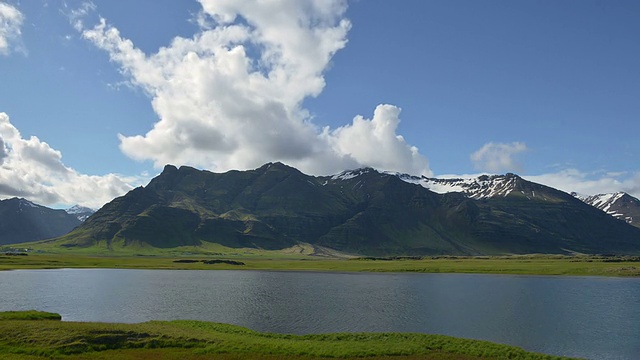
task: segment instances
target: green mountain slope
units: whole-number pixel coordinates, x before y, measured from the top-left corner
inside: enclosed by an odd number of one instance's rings
[[[461,193],[437,194],[420,185],[404,181],[397,175],[382,173],[366,168],[328,177],[313,177],[280,163],[271,163],[254,170],[216,173],[185,167],[166,166],[163,172],[145,187],[138,188],[106,205],[74,231],[54,241],[58,245],[72,248],[77,247],[102,246],[108,248],[144,246],[148,247],[167,248],[211,242],[234,248],[282,249],[301,243],[308,243],[350,253],[369,255],[433,255],[440,254],[463,255],[541,253],[597,253],[640,254],[640,230],[614,218],[563,192],[527,181],[510,173],[499,180],[511,187],[500,192],[500,196],[475,199]]]

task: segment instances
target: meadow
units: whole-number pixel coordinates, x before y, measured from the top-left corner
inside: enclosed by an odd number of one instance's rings
[[[154,321],[136,324],[73,322],[61,322],[58,314],[33,311],[0,313],[0,358],[23,360],[32,359],[206,359],[321,359],[381,359],[398,360],[421,359],[562,359],[552,356],[527,352],[519,348],[482,341],[455,338],[446,336],[411,333],[341,333],[308,335],[304,336],[256,332],[239,326],[197,321]]]
[[[341,259],[316,256],[263,252],[265,253],[207,254],[194,254],[122,255],[118,256],[108,255],[30,253],[26,256],[0,255],[0,270],[74,268],[116,268],[139,269],[212,270],[256,270],[378,272],[458,273],[513,274],[540,275],[600,276],[640,276],[640,261],[637,257],[571,256],[538,255],[491,257],[437,257],[413,258],[359,258]],[[225,260],[219,262],[211,260]]]

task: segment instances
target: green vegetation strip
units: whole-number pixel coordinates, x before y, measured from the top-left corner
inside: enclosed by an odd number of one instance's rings
[[[640,276],[640,261],[636,258],[624,258],[604,257],[526,256],[469,258],[457,257],[414,259],[379,260],[365,259],[330,259],[308,256],[271,257],[267,255],[250,257],[222,255],[216,257],[203,255],[193,256],[98,256],[63,254],[30,254],[26,256],[0,256],[0,270],[27,269],[80,268],[174,269],[209,270],[223,269],[230,270],[277,270],[322,271],[377,272],[463,273],[510,274],[594,276]],[[225,261],[210,261],[214,259],[222,259]]]
[[[356,359],[562,359],[557,357],[527,352],[519,348],[482,341],[460,339],[446,336],[409,333],[342,333],[299,336],[257,332],[237,326],[199,321],[155,321],[137,324],[89,323],[50,321],[60,315],[30,311],[22,312],[0,313],[0,358],[23,359],[38,359],[42,358],[67,359],[203,359],[212,357],[226,359],[314,359],[320,358]]]

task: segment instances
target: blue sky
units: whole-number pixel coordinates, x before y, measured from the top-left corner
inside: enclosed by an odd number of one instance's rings
[[[40,203],[59,206],[79,203],[96,207],[155,176],[166,162],[216,171],[255,168],[268,161],[282,161],[313,174],[326,174],[361,166],[433,176],[513,172],[563,190],[590,194],[623,190],[640,197],[640,144],[637,140],[640,127],[640,4],[636,1],[426,1],[422,0],[282,1],[258,4],[251,1],[211,0],[192,1],[154,0],[120,1],[0,0],[0,175],[0,199],[19,195]]]

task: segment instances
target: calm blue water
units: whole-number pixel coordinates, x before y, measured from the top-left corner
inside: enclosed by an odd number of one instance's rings
[[[437,333],[509,344],[544,353],[599,359],[640,359],[640,279],[620,278],[442,274],[406,274],[237,271],[113,270],[65,270],[28,270],[0,272],[0,311],[34,309],[60,313],[65,321],[139,322],[150,320],[193,319],[235,324],[261,331],[302,334],[306,333],[380,331]]]

